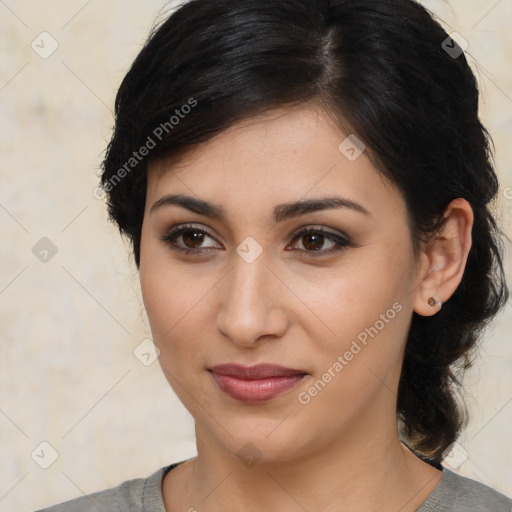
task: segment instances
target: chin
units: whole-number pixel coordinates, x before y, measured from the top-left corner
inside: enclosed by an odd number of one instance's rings
[[[271,464],[290,461],[304,456],[312,449],[312,444],[307,433],[304,429],[304,423],[292,415],[282,414],[278,420],[271,418],[245,418],[236,420],[231,418],[225,423],[229,425],[228,433],[217,425],[210,425],[214,430],[209,432],[217,438],[217,442],[226,450],[248,467],[251,467],[257,463],[266,463]]]

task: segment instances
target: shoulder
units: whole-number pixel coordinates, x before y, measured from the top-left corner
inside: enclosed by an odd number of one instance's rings
[[[509,512],[512,508],[512,499],[492,488],[482,483],[447,470],[448,481],[457,492],[455,498],[455,510],[470,510],[476,512],[480,511],[484,512],[499,512],[504,511]]]
[[[114,487],[78,497],[74,499],[42,509],[35,512],[99,512],[97,510],[113,512],[121,512],[127,510],[134,511],[143,511],[143,504],[145,499],[149,499],[152,503],[155,499],[154,495],[156,491],[156,501],[159,497],[158,494],[162,477],[167,468],[163,467],[148,477],[127,480]]]
[[[512,509],[512,500],[503,494],[484,484],[456,473],[443,467],[443,477],[433,492],[420,508],[416,512],[449,512],[510,512]]]

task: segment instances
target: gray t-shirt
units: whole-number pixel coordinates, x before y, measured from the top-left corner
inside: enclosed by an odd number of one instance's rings
[[[126,481],[115,487],[71,500],[36,512],[166,512],[163,500],[161,486],[164,475],[180,463],[176,463],[159,469],[147,478],[139,478]],[[512,500],[504,495],[485,485],[468,478],[459,475],[443,467],[443,473],[442,478],[432,492],[416,512],[512,512]]]

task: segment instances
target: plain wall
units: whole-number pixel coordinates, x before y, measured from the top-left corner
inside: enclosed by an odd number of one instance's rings
[[[145,477],[161,466],[196,455],[192,419],[177,400],[156,362],[145,367],[132,351],[151,334],[142,303],[138,275],[126,245],[113,225],[108,222],[104,203],[94,197],[102,154],[111,134],[113,102],[118,85],[142,45],[164,3],[160,1],[49,1],[8,0],[0,3],[0,135],[0,230],[2,236],[0,263],[0,320],[1,332],[0,387],[0,511],[29,511],[115,485],[128,478]],[[506,233],[511,233],[512,183],[512,65],[511,1],[505,0],[452,0],[423,2],[441,17],[448,31],[457,30],[469,43],[467,52],[480,82],[483,96],[481,116],[495,141],[497,167],[501,183],[499,216]],[[508,307],[486,333],[480,355],[466,379],[466,398],[472,418],[449,467],[512,496],[512,433],[512,376],[511,311]],[[46,470],[40,466],[50,461],[52,450],[41,442],[49,442],[59,455]],[[49,249],[46,263],[33,253]],[[53,44],[51,37],[59,44],[55,52],[45,59]],[[507,273],[512,264],[507,242]]]

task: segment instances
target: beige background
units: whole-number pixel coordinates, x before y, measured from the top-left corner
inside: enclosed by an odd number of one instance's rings
[[[0,227],[1,231],[0,298],[1,351],[0,388],[0,511],[28,511],[118,484],[125,479],[146,476],[163,465],[196,455],[192,420],[171,391],[156,362],[146,367],[132,352],[150,333],[142,304],[137,273],[126,248],[114,227],[107,223],[104,204],[93,196],[102,153],[110,136],[115,91],[164,4],[160,1],[101,0],[46,1],[0,0],[0,59],[1,159]],[[510,237],[512,216],[512,67],[511,0],[459,0],[448,3],[437,1],[424,2],[443,19],[449,32],[456,29],[468,42],[471,62],[477,72],[483,92],[482,116],[495,140],[498,170],[501,179],[500,216]],[[511,312],[508,308],[488,332],[477,366],[468,374],[466,395],[473,419],[450,462],[452,468],[512,496],[512,433],[512,377]],[[31,252],[34,245],[45,236],[57,247],[57,253],[43,263]],[[46,59],[31,48],[32,40],[40,52],[51,50],[52,37],[59,47]],[[49,442],[59,455],[46,470],[39,466],[51,462],[52,450],[40,442]],[[511,254],[507,251],[507,271],[510,276]]]

